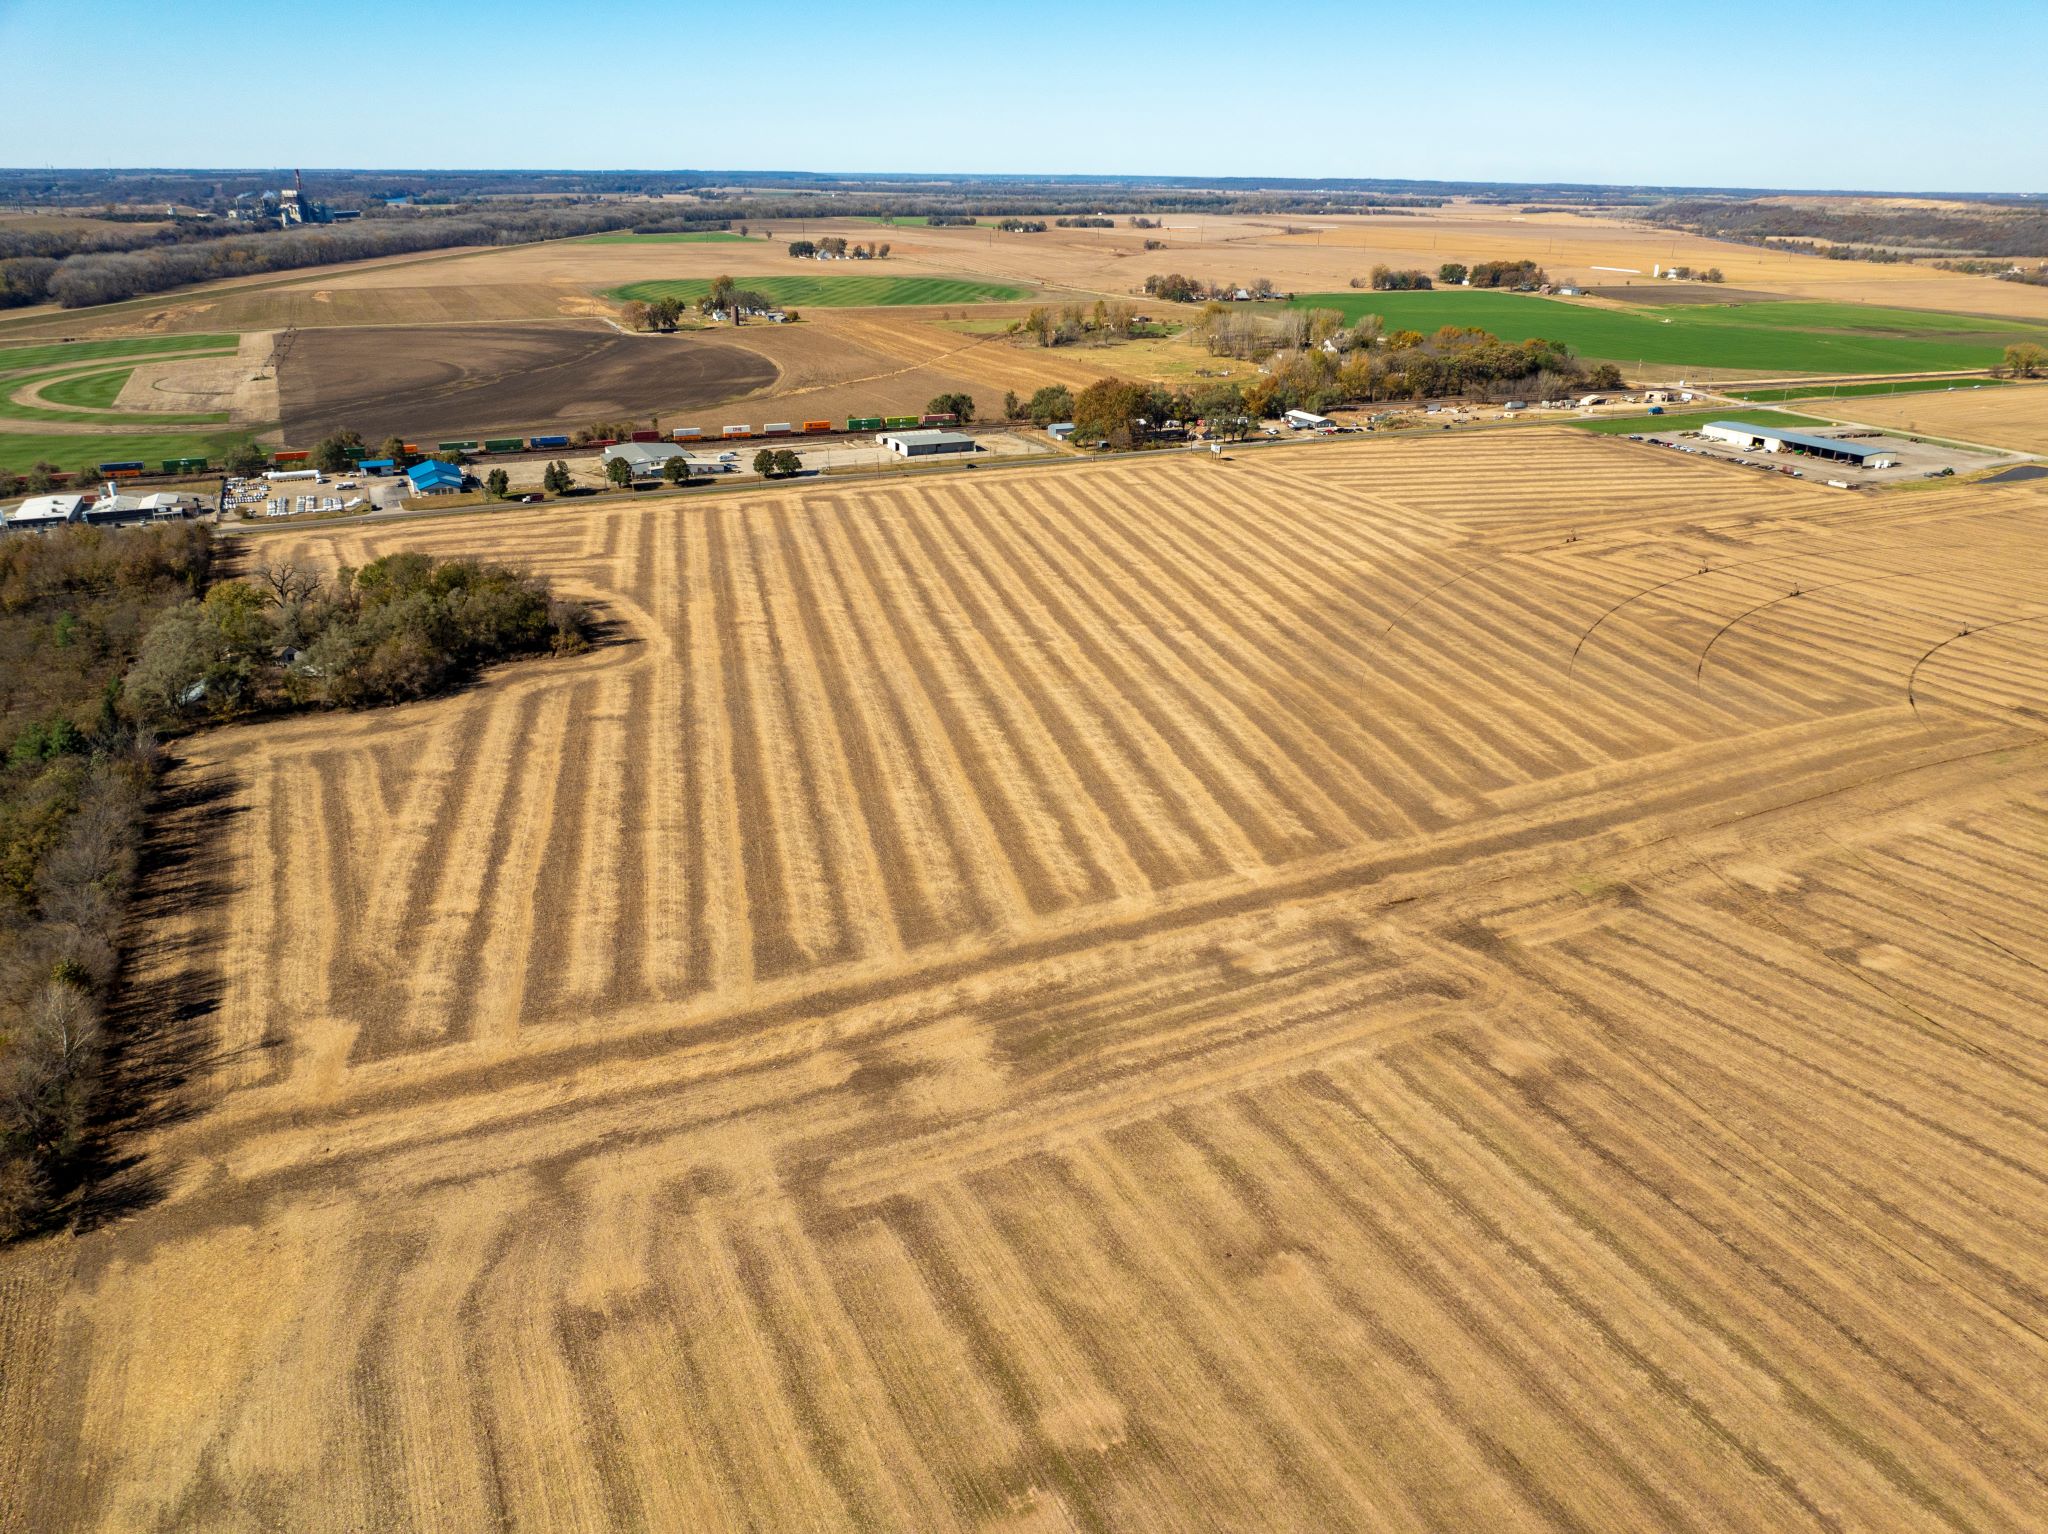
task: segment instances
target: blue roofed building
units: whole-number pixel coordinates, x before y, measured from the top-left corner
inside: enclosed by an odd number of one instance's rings
[[[435,494],[456,493],[462,489],[465,476],[463,470],[457,466],[430,460],[415,465],[405,471],[415,494]]]

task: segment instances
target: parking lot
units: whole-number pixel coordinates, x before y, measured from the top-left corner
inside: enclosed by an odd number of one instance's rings
[[[1897,462],[1893,468],[1869,468],[1796,451],[1745,450],[1694,431],[1635,433],[1625,439],[1769,472],[1850,487],[1873,487],[1924,478],[1968,475],[2028,461],[2024,454],[1931,442],[1854,427],[1812,429],[1815,435],[1836,437],[1861,447],[1875,447]]]

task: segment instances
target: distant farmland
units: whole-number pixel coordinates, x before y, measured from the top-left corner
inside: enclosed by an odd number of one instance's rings
[[[1017,301],[1029,296],[1029,289],[990,282],[941,278],[873,276],[743,276],[734,278],[743,287],[762,293],[779,304],[819,308],[886,307]],[[618,299],[649,301],[671,296],[692,303],[703,297],[710,287],[707,278],[644,280],[610,290],[607,296]]]
[[[1538,336],[1564,343],[1583,356],[1632,362],[1780,373],[1922,372],[1987,368],[2001,363],[2004,346],[2015,339],[2048,342],[2048,328],[1973,316],[1811,302],[1787,302],[1610,310],[1519,294],[1457,291],[1359,292],[1299,294],[1293,307],[1337,309],[1351,322],[1368,313],[1383,315],[1388,328],[1430,332],[1444,325],[1478,326],[1514,342]]]
[[[721,230],[666,232],[642,234],[628,231],[585,236],[576,242],[586,244],[614,244],[629,245],[663,243],[747,243],[745,236]]]
[[[1755,402],[1821,398],[1841,398],[1974,390],[2002,385],[2006,380],[1984,378],[1964,380],[1942,379],[1904,379],[1892,381],[1843,384],[1800,385],[1739,391],[1733,397]]]

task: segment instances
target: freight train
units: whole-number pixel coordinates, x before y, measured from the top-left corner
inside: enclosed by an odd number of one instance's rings
[[[698,426],[677,427],[665,433],[650,429],[633,430],[626,440],[643,443],[747,440],[761,438],[827,434],[839,431],[856,435],[888,429],[921,428],[957,425],[958,417],[950,412],[919,415],[848,417],[842,427],[829,420],[766,423],[757,428],[749,424],[728,424],[713,434]],[[467,456],[563,451],[573,447],[598,449],[615,444],[620,438],[603,438],[575,444],[567,433],[444,441],[434,444],[435,453],[460,453]],[[209,466],[204,459],[165,460],[164,473],[203,471]],[[344,449],[344,456],[352,465],[369,462],[381,468],[388,460],[370,459],[365,448]],[[274,452],[274,464],[304,463],[310,456],[307,450]],[[144,466],[139,463],[100,465],[101,473],[140,472]],[[420,445],[406,442],[405,451],[410,458],[422,455]]]
[[[635,442],[693,442],[707,439],[725,441],[827,434],[842,431],[848,434],[957,425],[957,416],[949,412],[918,415],[847,417],[842,428],[829,419],[767,423],[758,428],[748,424],[727,424],[713,434],[698,426],[679,427],[665,433],[650,429],[633,430],[628,439]],[[603,449],[619,439],[607,438],[574,444],[570,435],[559,433],[442,441],[434,444],[433,452],[470,456],[507,455],[534,452],[554,453],[576,448]],[[397,473],[409,462],[424,456],[419,443],[405,442],[403,460],[371,458],[371,450],[359,446],[342,449],[347,465],[374,473]],[[162,460],[158,472],[166,476],[203,474],[213,470],[210,458],[189,456]],[[101,479],[128,479],[152,472],[143,460],[121,460],[97,464],[96,471]],[[311,450],[278,450],[271,454],[271,467],[297,467],[309,462]],[[61,472],[51,476],[60,481],[72,477]]]

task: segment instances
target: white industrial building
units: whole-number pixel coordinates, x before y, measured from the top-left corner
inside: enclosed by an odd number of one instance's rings
[[[1796,453],[1865,468],[1894,468],[1898,461],[1895,453],[1878,445],[1734,421],[1718,421],[1700,427],[1701,436],[1733,445],[1743,450],[1776,453]]]
[[[668,460],[681,458],[688,462],[691,456],[684,447],[672,442],[621,442],[603,449],[602,459],[607,468],[612,461],[625,461],[634,479],[659,478]]]
[[[1298,430],[1311,431],[1322,431],[1334,428],[1335,423],[1328,417],[1305,410],[1294,409],[1286,411],[1283,418],[1287,425]]]
[[[909,430],[877,434],[876,441],[898,455],[906,458],[957,453],[971,453],[977,450],[972,436],[943,430]]]
[[[47,528],[82,520],[86,497],[77,493],[60,493],[33,497],[25,501],[5,518],[9,527],[27,530]]]

